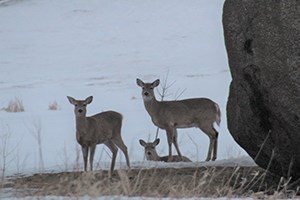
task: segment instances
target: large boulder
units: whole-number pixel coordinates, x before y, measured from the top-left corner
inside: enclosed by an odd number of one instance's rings
[[[227,106],[228,129],[237,143],[248,152],[258,165],[276,174],[287,177],[291,175],[294,178],[300,178],[300,0],[226,0],[223,9],[223,22],[225,42],[232,79]]]

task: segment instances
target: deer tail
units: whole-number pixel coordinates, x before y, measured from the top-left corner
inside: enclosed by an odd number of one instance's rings
[[[218,104],[215,103],[216,111],[216,121],[214,122],[216,122],[218,126],[220,126],[221,120],[221,112],[219,107]]]

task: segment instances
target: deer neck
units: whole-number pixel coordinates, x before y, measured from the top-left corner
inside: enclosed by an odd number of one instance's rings
[[[153,155],[149,156],[146,155],[147,160],[156,161],[160,161],[161,159],[156,152],[152,152],[152,154]]]
[[[155,114],[158,109],[159,103],[156,99],[155,96],[150,100],[144,100],[144,104],[147,111],[150,115],[151,116]]]
[[[87,128],[88,121],[87,123],[87,117],[83,116],[79,116],[81,117],[76,117],[76,128],[77,132],[81,133],[84,132],[82,133],[86,132]]]
[[[161,157],[159,156],[158,156],[157,152],[154,158],[155,161],[161,161]]]

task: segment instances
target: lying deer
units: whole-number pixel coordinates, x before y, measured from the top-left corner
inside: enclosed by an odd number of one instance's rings
[[[157,154],[156,147],[159,144],[160,140],[159,138],[152,142],[146,143],[143,139],[139,140],[140,144],[144,147],[145,152],[145,156],[147,160],[154,161],[174,162],[192,162],[190,159],[184,156],[176,156],[178,155],[172,156],[171,160],[168,160],[168,156],[164,156],[162,157]]]
[[[122,116],[120,113],[113,111],[102,112],[86,118],[87,105],[91,103],[93,99],[92,95],[84,100],[75,100],[74,98],[67,96],[69,102],[75,106],[74,109],[76,120],[76,136],[77,142],[81,145],[84,163],[84,171],[87,171],[87,164],[88,154],[90,150],[89,163],[90,161],[90,170],[93,171],[93,160],[96,147],[97,144],[104,144],[111,150],[112,154],[112,159],[110,171],[110,176],[112,176],[113,171],[118,150],[117,146],[122,150],[125,156],[128,168],[130,169],[130,165],[127,148],[123,141],[121,136]]]
[[[199,128],[208,136],[210,140],[208,152],[207,156],[206,161],[212,160],[216,160],[217,156],[218,133],[213,125],[215,121],[218,126],[221,120],[220,117],[220,110],[218,104],[207,98],[197,98],[174,101],[157,101],[154,92],[154,88],[158,86],[161,81],[158,79],[151,83],[145,83],[141,80],[137,78],[137,85],[142,88],[142,95],[145,107],[153,122],[156,126],[162,129],[166,130],[167,137],[169,150],[169,160],[171,160],[172,154],[171,145],[173,143],[179,156],[181,156],[177,141],[177,128],[186,128],[195,127]]]

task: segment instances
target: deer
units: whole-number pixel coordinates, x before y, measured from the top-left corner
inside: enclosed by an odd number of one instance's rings
[[[144,104],[146,110],[150,116],[152,121],[157,127],[166,131],[168,145],[168,149],[169,153],[168,158],[170,161],[172,158],[172,144],[174,145],[177,152],[180,157],[182,156],[178,146],[177,137],[177,128],[189,128],[194,127],[198,128],[203,132],[209,137],[209,146],[207,156],[205,161],[215,161],[217,157],[218,136],[219,134],[214,127],[215,122],[219,127],[221,120],[221,113],[218,104],[211,100],[207,98],[195,98],[172,101],[158,101],[155,96],[154,92],[154,88],[158,86],[161,81],[158,79],[151,83],[145,83],[141,80],[137,78],[136,80],[136,84],[142,88],[142,96]]]
[[[121,136],[121,130],[123,117],[120,113],[113,111],[107,111],[96,114],[88,117],[86,116],[87,110],[87,105],[91,103],[93,99],[93,96],[89,96],[84,100],[77,100],[72,97],[66,96],[71,104],[74,105],[75,120],[76,126],[76,139],[78,143],[81,146],[84,163],[84,171],[87,172],[87,164],[88,156],[89,152],[90,171],[93,171],[93,162],[95,150],[97,144],[104,144],[109,148],[112,153],[112,158],[109,176],[111,177],[113,173],[117,154],[119,148],[122,150],[125,156],[127,165],[130,171],[130,165],[127,147],[124,143]]]
[[[160,140],[158,137],[154,142],[148,142],[148,143],[141,139],[140,138],[139,142],[144,148],[145,156],[147,160],[154,161],[172,162],[192,162],[190,159],[184,156],[177,156],[179,155],[172,156],[171,160],[168,159],[168,156],[160,156],[157,154],[156,147],[159,144]]]

